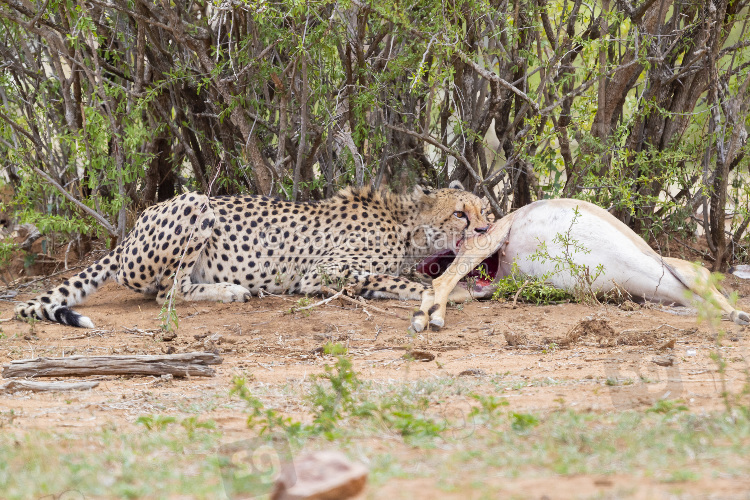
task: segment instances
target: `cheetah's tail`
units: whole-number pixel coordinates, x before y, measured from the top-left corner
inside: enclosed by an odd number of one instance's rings
[[[65,281],[61,285],[46,292],[25,303],[18,304],[15,308],[15,315],[21,319],[28,318],[34,318],[40,320],[46,320],[76,327],[93,328],[94,324],[91,319],[74,311],[70,307],[82,303],[85,298],[94,292],[116,272],[119,266],[119,255],[120,249],[119,247],[83,271]]]
[[[16,315],[21,318],[27,318],[44,319],[70,326],[86,328],[94,328],[94,324],[91,319],[76,312],[65,306],[57,304],[44,304],[35,299],[30,301],[16,306],[15,311]]]

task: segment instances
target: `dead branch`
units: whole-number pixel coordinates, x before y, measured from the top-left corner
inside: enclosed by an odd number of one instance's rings
[[[376,312],[396,317],[403,320],[407,320],[409,319],[404,317],[393,312],[388,311],[377,307],[370,304],[366,302],[364,298],[358,297],[359,300],[354,299],[345,295],[341,295],[339,298],[346,301],[364,308],[364,306]],[[322,285],[321,290],[325,293],[329,293],[334,294],[341,293],[329,287],[323,286]]]
[[[222,358],[215,354],[204,352],[195,352],[181,354],[165,355],[103,356],[73,356],[62,358],[40,358],[16,360],[3,367],[2,375],[6,378],[19,377],[55,377],[101,375],[148,375],[159,376],[165,374],[170,374],[176,377],[201,376],[215,376],[215,370],[206,365],[218,364],[222,363]]]
[[[345,289],[342,289],[331,296],[327,298],[310,305],[304,307],[296,308],[292,308],[291,311],[292,313],[310,309],[312,309],[319,306],[324,305],[339,297],[344,293]]]
[[[512,309],[515,309],[517,306],[517,301],[522,291],[526,286],[529,282],[529,280],[525,280],[514,296],[513,302],[512,305]]]

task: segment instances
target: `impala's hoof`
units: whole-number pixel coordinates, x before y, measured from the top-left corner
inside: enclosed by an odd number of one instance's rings
[[[418,311],[413,314],[411,322],[411,330],[416,333],[422,332],[425,327],[427,322],[427,318],[426,314],[422,311]]]
[[[750,324],[750,315],[742,311],[737,310],[730,312],[730,319],[735,323],[741,325],[746,325]]]
[[[444,320],[440,318],[433,318],[430,320],[430,324],[433,330],[440,330],[444,325]]]

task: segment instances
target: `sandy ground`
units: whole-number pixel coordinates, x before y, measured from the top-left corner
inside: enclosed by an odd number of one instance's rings
[[[100,428],[110,421],[131,425],[140,414],[168,413],[204,400],[206,394],[226,393],[234,376],[252,374],[255,384],[292,384],[320,371],[326,361],[315,351],[330,340],[347,345],[355,368],[365,380],[397,381],[456,376],[473,369],[480,376],[502,375],[504,380],[534,382],[501,395],[511,400],[514,409],[540,413],[559,407],[562,401],[570,408],[597,412],[649,408],[657,399],[683,399],[693,412],[722,409],[721,388],[716,366],[708,355],[716,348],[716,336],[706,324],[698,324],[694,312],[681,308],[667,309],[655,306],[628,310],[612,305],[568,304],[545,306],[478,301],[449,309],[446,328],[413,336],[408,333],[408,319],[416,303],[392,301],[370,302],[388,314],[335,301],[306,312],[289,313],[300,297],[257,297],[244,304],[179,303],[179,331],[172,341],[158,341],[161,308],[152,300],[110,283],[76,309],[93,320],[97,329],[90,331],[41,322],[33,325],[13,320],[0,324],[4,336],[0,342],[0,363],[40,356],[177,353],[210,350],[224,357],[215,377],[171,380],[165,383],[150,377],[97,377],[102,383],[93,391],[66,394],[22,393],[0,395],[0,409],[13,408],[17,427],[31,433],[34,429],[79,430]],[[531,498],[569,498],[583,491],[606,493],[619,483],[627,484],[628,478],[567,477],[556,482],[549,497],[549,481],[518,480],[511,489]],[[727,331],[720,350],[729,362],[728,377],[730,387],[737,392],[745,380],[748,329],[725,321],[720,326]],[[227,436],[246,431],[244,414],[216,406],[202,416],[213,419]],[[726,499],[750,490],[750,484],[730,479],[693,483],[694,491],[726,491]],[[750,283],[730,276],[724,286],[741,294],[740,307],[750,312]],[[403,357],[407,349],[425,351],[436,356],[431,362],[411,362]],[[0,316],[10,318],[13,302],[1,301]],[[665,367],[652,362],[655,356],[670,357],[674,365]],[[568,346],[563,339],[572,331],[584,334]],[[401,479],[387,484],[382,493],[399,490]],[[31,298],[36,291],[32,286],[15,299]],[[645,482],[642,498],[654,498]],[[626,382],[607,386],[606,379]],[[284,410],[294,415],[294,406]]]

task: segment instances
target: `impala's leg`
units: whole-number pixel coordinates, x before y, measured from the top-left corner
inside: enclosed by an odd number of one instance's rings
[[[429,312],[434,303],[434,292],[433,288],[427,288],[422,295],[422,302],[419,310],[413,314],[411,322],[411,329],[415,332],[420,332],[424,330],[429,320]]]
[[[427,288],[422,294],[422,302],[419,310],[414,313],[412,320],[411,327],[413,331],[418,332],[423,331],[430,319],[430,314],[434,311],[435,303],[435,288]],[[460,285],[456,285],[448,295],[446,302],[463,303],[477,297],[468,290]],[[442,323],[440,324],[429,322],[438,328],[442,326]],[[459,280],[464,276],[459,275]],[[435,286],[435,282],[433,282],[433,287]]]
[[[488,255],[481,253],[470,255],[468,251],[466,254],[458,256],[445,272],[443,275],[433,281],[433,302],[427,310],[430,319],[429,323],[436,329],[443,327],[447,303],[450,300],[457,302],[464,302],[471,297],[469,293],[466,289],[457,286],[460,280],[467,274],[477,267]]]
[[[669,258],[665,257],[664,260],[676,270],[696,296],[700,297],[704,294],[708,294],[708,299],[715,303],[730,320],[737,324],[742,325],[750,324],[750,315],[743,311],[734,308],[723,294],[714,286],[706,287],[710,279],[710,272],[706,269],[690,262],[675,258]]]
[[[417,332],[423,330],[426,326],[428,318],[431,325],[439,329],[444,325],[445,311],[448,300],[459,302],[465,301],[472,297],[469,291],[461,287],[457,287],[460,280],[479,265],[483,260],[497,251],[505,244],[508,238],[513,218],[513,214],[492,225],[487,233],[479,235],[464,241],[459,253],[443,275],[433,281],[432,289],[423,293],[421,309],[415,313],[412,319],[412,329]]]

